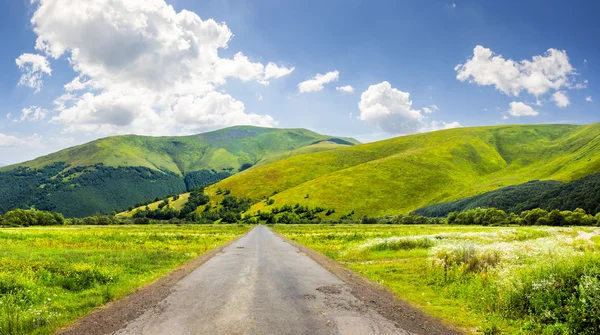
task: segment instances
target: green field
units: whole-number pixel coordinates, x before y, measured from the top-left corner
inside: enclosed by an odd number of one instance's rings
[[[95,307],[128,294],[137,288],[165,275],[177,266],[220,245],[248,231],[249,227],[240,225],[154,225],[142,226],[100,227],[96,226],[0,229],[0,334],[50,334],[55,329],[71,322]]]
[[[410,226],[384,225],[274,225],[274,230],[341,263],[371,280],[389,288],[400,297],[422,310],[468,333],[503,334],[598,334],[600,330],[600,236],[580,240],[580,232],[589,232],[598,228],[500,227],[450,226],[444,225]]]
[[[406,214],[424,206],[446,201],[453,201],[511,185],[519,184],[538,179],[545,180],[572,181],[600,171],[600,123],[585,126],[569,125],[525,125],[461,128],[400,137],[382,141],[338,149],[295,156],[242,172],[206,189],[210,196],[215,195],[218,188],[230,189],[233,195],[250,197],[258,202],[251,211],[268,210],[262,200],[270,196],[275,202],[273,206],[294,205],[335,209],[337,213],[331,218],[338,218],[354,211],[356,217]]]

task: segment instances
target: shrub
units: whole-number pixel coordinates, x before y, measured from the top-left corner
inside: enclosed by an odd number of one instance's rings
[[[378,238],[365,243],[362,247],[363,248],[375,251],[392,250],[405,250],[421,248],[429,248],[435,245],[435,238],[428,236],[404,236],[402,237]]]
[[[471,243],[462,243],[455,245],[444,245],[432,251],[432,256],[435,266],[442,266],[446,272],[447,271],[453,268],[457,268],[465,272],[480,272],[485,271],[497,265],[501,259],[501,252],[499,249],[492,247],[481,247]]]

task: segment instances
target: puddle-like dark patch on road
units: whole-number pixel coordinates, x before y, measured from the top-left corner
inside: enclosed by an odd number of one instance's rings
[[[323,293],[328,294],[339,294],[342,292],[340,288],[337,286],[320,286],[322,287],[318,287],[317,290]]]

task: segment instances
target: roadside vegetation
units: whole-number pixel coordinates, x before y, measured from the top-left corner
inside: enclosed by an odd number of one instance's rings
[[[273,225],[274,230],[341,263],[364,276],[389,288],[400,297],[427,312],[461,328],[468,333],[501,334],[600,334],[600,236],[590,227],[495,227],[440,225],[338,225]]]
[[[163,276],[177,266],[220,245],[246,232],[250,227],[242,225],[161,225],[137,226],[128,225],[117,227],[101,227],[85,226],[10,228],[0,229],[0,335],[25,334],[51,334],[56,329],[82,316],[95,307],[133,292],[137,288]],[[48,222],[56,219],[47,213],[30,211],[25,213]]]

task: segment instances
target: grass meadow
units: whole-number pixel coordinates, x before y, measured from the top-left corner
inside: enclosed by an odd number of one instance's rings
[[[345,225],[274,225],[274,230],[341,263],[369,279],[387,287],[400,297],[422,310],[443,320],[468,333],[503,334],[600,334],[600,236],[594,236],[593,230],[598,228],[501,227],[449,226]]]
[[[107,227],[97,226],[0,229],[0,335],[11,334],[48,334],[85,314],[93,308],[128,294],[136,289],[161,277],[177,266],[220,245],[248,231],[249,226],[237,225],[152,225],[148,226],[129,226]]]

